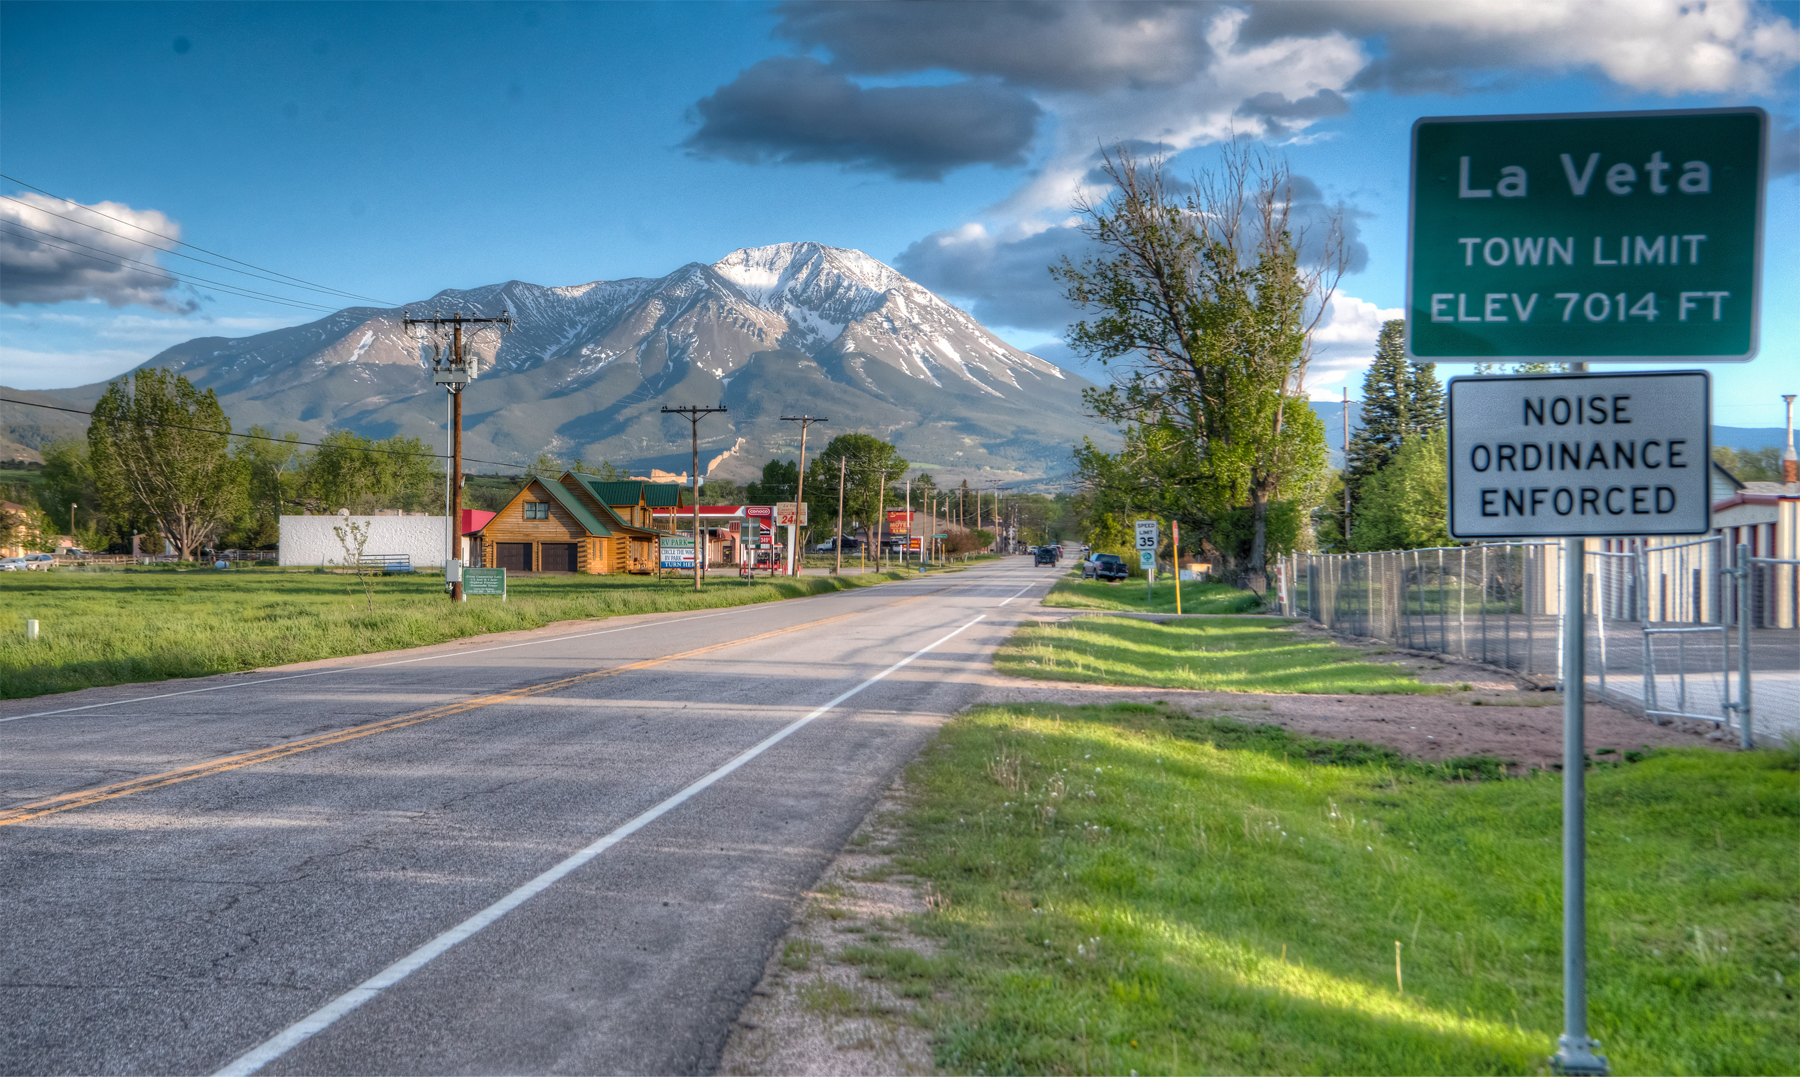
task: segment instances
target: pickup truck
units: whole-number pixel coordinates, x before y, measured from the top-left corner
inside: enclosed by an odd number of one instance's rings
[[[1082,562],[1082,579],[1125,580],[1129,575],[1129,570],[1121,558],[1112,554],[1099,553],[1090,556]]]

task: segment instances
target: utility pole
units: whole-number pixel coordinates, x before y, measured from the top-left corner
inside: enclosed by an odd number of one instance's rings
[[[840,454],[840,475],[837,522],[834,543],[835,562],[834,575],[841,575],[842,565],[842,553],[841,546],[843,534],[843,525],[845,486],[845,480],[847,469],[847,459]]]
[[[705,560],[704,542],[699,523],[699,511],[700,490],[698,466],[697,424],[704,416],[716,413],[725,413],[729,410],[723,405],[708,408],[691,405],[677,408],[662,407],[661,412],[667,414],[679,414],[690,421],[692,440],[692,475],[691,479],[693,499],[692,514],[695,567],[694,572],[695,592],[701,591],[701,575]]]
[[[461,393],[473,379],[475,372],[465,351],[465,342],[472,342],[473,335],[492,325],[503,332],[512,328],[514,323],[509,311],[503,310],[500,317],[466,317],[458,311],[447,318],[435,310],[431,318],[414,318],[403,312],[403,327],[430,326],[433,333],[442,334],[447,326],[450,333],[448,362],[443,362],[443,342],[434,345],[433,383],[444,385],[449,395],[452,413],[449,421],[451,446],[450,499],[448,524],[449,548],[446,572],[449,576],[449,597],[452,602],[465,601],[461,573],[461,540],[460,519],[462,472],[461,450],[462,434],[462,414]],[[469,341],[465,341],[465,329],[470,329]]]
[[[802,513],[807,431],[810,425],[816,422],[829,422],[827,418],[805,415],[801,416],[781,416],[781,421],[800,422],[801,432],[801,445],[798,466],[795,502],[796,507],[795,520],[791,530],[789,556],[790,575],[798,574],[800,563],[797,553],[799,542],[801,513]]]

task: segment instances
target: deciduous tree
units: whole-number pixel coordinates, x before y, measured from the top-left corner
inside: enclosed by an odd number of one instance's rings
[[[1303,389],[1312,338],[1346,265],[1341,218],[1333,215],[1311,237],[1291,216],[1292,182],[1286,165],[1247,146],[1227,144],[1216,171],[1201,173],[1184,193],[1165,177],[1161,161],[1139,162],[1123,149],[1106,156],[1102,168],[1115,187],[1104,203],[1078,203],[1084,231],[1100,251],[1078,264],[1066,259],[1052,270],[1071,302],[1091,314],[1070,328],[1069,343],[1076,352],[1121,370],[1113,385],[1086,393],[1087,402],[1104,418],[1154,431],[1170,431],[1193,446],[1190,462],[1198,500],[1215,513],[1230,507],[1250,508],[1253,536],[1245,565],[1255,582],[1267,586],[1268,511],[1284,492],[1313,487],[1327,459],[1322,426],[1312,414]]]
[[[192,559],[242,507],[245,497],[241,462],[229,452],[230,425],[212,390],[199,391],[184,377],[163,368],[147,368],[112,383],[94,407],[88,434],[89,459],[100,497],[115,517],[146,516],[183,560]]]

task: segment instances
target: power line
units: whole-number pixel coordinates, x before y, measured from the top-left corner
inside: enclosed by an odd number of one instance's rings
[[[65,251],[82,257],[186,284],[196,281],[222,289],[240,297],[278,303],[284,305],[327,313],[335,313],[335,308],[306,301],[278,297],[198,277],[189,279],[155,268],[133,268],[154,266],[152,264],[114,254],[110,258],[87,254],[45,239],[37,239],[14,232],[5,232],[16,237]],[[0,225],[25,228],[35,231],[41,231],[12,221],[0,221]],[[100,250],[88,246],[87,250]]]
[[[329,295],[362,298],[351,293],[327,288],[288,284],[277,277],[235,269],[229,266],[205,260],[182,252],[161,247],[143,240],[123,235],[115,231],[35,206],[11,196],[0,195],[0,199],[16,202],[36,212],[40,212],[119,239],[164,253],[187,259],[230,272],[234,272],[285,286],[296,287]],[[15,226],[29,228],[33,231],[63,239],[68,238],[56,234],[33,228],[18,221],[7,221]]]
[[[156,426],[224,436],[266,441],[286,445],[327,448],[342,448],[350,451],[402,456],[427,456],[436,459],[449,459],[446,454],[400,450],[390,450],[367,447],[349,447],[245,433],[217,430],[159,421],[130,419],[125,421],[142,426]],[[1,397],[0,402],[92,417],[93,412]],[[535,464],[494,461],[476,458],[465,458],[469,461],[521,469],[535,474]]]
[[[0,179],[4,179],[37,192],[152,235],[228,261],[306,285],[322,288],[329,287],[224,255],[151,230],[35,186],[13,177],[0,174]],[[394,305],[385,301],[336,289],[327,289],[343,295],[387,306]]]

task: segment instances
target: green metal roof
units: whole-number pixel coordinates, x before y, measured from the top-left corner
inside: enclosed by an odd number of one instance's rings
[[[600,504],[606,520],[620,529],[642,531],[654,531],[654,528],[631,524],[612,509],[612,504],[637,506],[638,490],[646,484],[639,481],[602,481],[570,471],[564,478],[572,476],[593,495]]]
[[[595,496],[600,502],[609,506],[616,505],[637,505],[639,501],[640,491],[644,484],[642,481],[606,481],[577,473],[574,477]]]
[[[682,505],[681,494],[683,489],[679,484],[655,483],[638,480],[604,481],[587,475],[575,474],[576,479],[592,493],[595,498],[605,505],[638,505],[641,494],[646,506],[652,508]]]
[[[647,483],[642,484],[646,505],[651,508],[668,507],[679,507],[683,504],[682,495],[684,489],[680,484],[664,483]]]
[[[592,535],[599,537],[609,537],[613,535],[613,530],[594,516],[592,512],[570,491],[559,482],[534,478],[535,483],[544,489]]]

